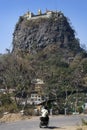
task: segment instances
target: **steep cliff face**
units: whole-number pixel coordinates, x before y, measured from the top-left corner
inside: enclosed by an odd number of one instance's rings
[[[34,20],[33,18],[29,19],[28,19],[25,17],[24,16],[20,17],[18,23],[16,25],[13,36],[13,52],[16,53],[19,51],[21,51],[27,53],[31,53],[35,54],[40,50],[48,46],[48,45],[55,44],[59,47],[67,48],[72,50],[79,51],[80,49],[78,41],[75,38],[74,30],[71,27],[67,19],[63,14],[64,13],[58,12],[53,12],[51,17],[40,17],[40,19],[37,15]]]

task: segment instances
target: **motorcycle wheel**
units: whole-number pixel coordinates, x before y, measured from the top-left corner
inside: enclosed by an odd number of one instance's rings
[[[46,126],[47,128],[49,124],[47,122]]]
[[[41,122],[40,121],[39,127],[42,128]]]

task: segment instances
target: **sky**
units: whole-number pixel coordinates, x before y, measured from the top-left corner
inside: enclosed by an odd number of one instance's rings
[[[87,38],[86,34],[87,30],[87,0],[0,0],[0,53],[2,54],[6,53],[6,49],[10,49],[10,51],[13,47],[12,45],[13,35],[16,23],[18,22],[19,17],[24,15],[27,11],[30,11],[34,13],[35,14],[37,14],[39,9],[41,9],[43,14],[46,10],[46,9],[54,11],[60,11],[65,14],[64,15],[70,19],[70,24],[75,31],[76,33],[75,37],[76,36],[80,41],[80,45],[86,48],[87,48]]]

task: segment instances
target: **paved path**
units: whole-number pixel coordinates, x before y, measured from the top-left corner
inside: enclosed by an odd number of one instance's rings
[[[48,130],[59,128],[63,128],[65,126],[69,126],[73,125],[72,126],[81,124],[81,120],[83,119],[87,120],[87,115],[75,115],[71,116],[51,116],[50,119],[49,127],[45,129]],[[45,128],[39,128],[39,117],[33,117],[32,119],[19,121],[11,123],[1,123],[0,126],[0,130],[42,130]]]

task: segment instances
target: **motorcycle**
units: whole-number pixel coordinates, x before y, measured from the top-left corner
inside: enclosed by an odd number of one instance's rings
[[[40,122],[39,126],[40,128],[44,127],[48,127],[49,123],[49,117],[48,116],[46,117],[40,117]]]

